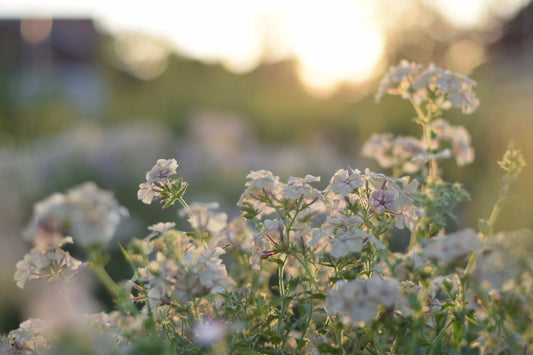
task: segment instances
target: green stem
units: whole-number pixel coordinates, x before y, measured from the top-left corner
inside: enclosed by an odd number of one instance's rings
[[[295,253],[290,255],[294,256],[297,259],[304,268],[309,278],[310,282],[311,283],[312,283],[316,290],[316,291],[320,292],[319,286],[318,285],[315,279],[315,277],[311,272],[308,265],[305,260]]]
[[[418,117],[418,122],[422,125],[423,131],[423,136],[425,141],[427,154],[430,155],[432,154],[431,145],[432,141],[431,136],[431,132],[429,128],[429,124],[432,119],[432,117],[429,111],[427,115],[423,113],[422,109],[415,102],[411,95],[409,97],[410,101],[416,112]],[[438,168],[436,159],[431,159],[429,162],[429,172],[428,176],[432,178],[436,178]]]
[[[100,281],[104,286],[111,296],[116,299],[119,295],[120,290],[118,286],[108,274],[104,267],[105,260],[102,255],[98,252],[99,253],[93,253],[90,258],[90,262],[88,267],[93,271]]]
[[[493,208],[490,216],[487,222],[488,228],[488,232],[491,234],[496,220],[508,196],[509,191],[511,183],[511,178],[507,173],[503,179],[504,182],[499,194],[498,199]]]
[[[278,273],[280,298],[281,302],[281,306],[280,313],[278,319],[277,334],[280,338],[281,337],[283,321],[284,315],[285,317],[286,307],[285,291],[283,274],[284,272],[284,268],[286,264],[288,256],[285,256],[281,266],[279,266]]]

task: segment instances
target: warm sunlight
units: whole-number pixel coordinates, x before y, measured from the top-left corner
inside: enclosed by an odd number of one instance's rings
[[[378,8],[380,14],[386,15],[376,3],[359,0],[337,0],[329,2],[264,0],[254,1],[243,0],[176,2],[170,6],[166,0],[152,0],[149,6],[134,6],[131,2],[102,0],[84,1],[51,0],[44,4],[36,0],[19,0],[0,4],[0,16],[31,17],[58,16],[91,17],[105,31],[117,34],[124,32],[143,32],[166,41],[180,53],[205,61],[221,62],[232,71],[243,72],[253,69],[263,60],[295,58],[298,64],[298,72],[302,81],[312,92],[322,94],[332,92],[342,82],[363,82],[370,78],[383,57],[385,43],[384,30],[372,15]],[[457,0],[428,2],[458,26],[472,26],[486,18],[487,12],[504,13],[502,2],[494,1],[490,5],[481,0],[467,2]],[[519,7],[521,0],[508,0],[514,10]]]
[[[365,14],[361,6],[356,2],[347,0],[326,3],[305,4],[305,11],[301,8],[293,13],[292,31],[295,55],[298,59],[299,65],[299,73],[303,82],[313,89],[331,91],[340,81],[363,82],[371,76],[383,53],[384,47],[384,39],[369,18],[365,18]]]

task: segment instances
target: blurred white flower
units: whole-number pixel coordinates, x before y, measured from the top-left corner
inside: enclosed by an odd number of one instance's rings
[[[442,264],[447,265],[469,253],[480,251],[483,245],[483,243],[475,231],[470,228],[465,229],[451,234],[438,236],[431,239],[427,243],[423,248],[423,255],[429,258],[436,259]]]
[[[11,331],[8,335],[9,347],[14,351],[18,353],[34,353],[42,351],[48,347],[52,337],[54,335],[49,332],[46,322],[40,319],[30,318],[20,324],[18,329]]]
[[[51,246],[59,245],[64,238],[64,233],[68,227],[69,209],[67,200],[64,194],[55,193],[41,201],[34,204],[32,217],[30,222],[23,232],[24,239],[33,242],[34,246],[40,250],[45,250]]]
[[[221,341],[225,335],[227,331],[225,326],[219,322],[206,320],[203,320],[195,324],[193,331],[195,340],[199,345],[208,347],[215,345]]]
[[[179,212],[181,216],[189,216],[188,220],[191,226],[196,229],[201,229],[214,234],[219,232],[227,226],[227,221],[228,217],[226,213],[222,212],[215,213],[213,210],[220,208],[218,202],[208,203],[199,203],[195,202],[189,205],[190,210],[183,209]],[[191,215],[187,215],[190,211]]]
[[[393,308],[398,303],[403,302],[403,296],[400,290],[400,283],[395,279],[382,279],[378,277],[374,277],[364,280],[358,278],[340,285],[337,290],[334,289],[330,291],[326,298],[326,306],[329,311],[333,313],[337,313],[343,317],[343,321],[347,323],[353,323],[361,325],[372,320],[377,314],[378,306],[381,305],[387,308]]]
[[[149,239],[155,236],[164,234],[169,230],[175,227],[177,225],[173,222],[166,222],[168,223],[159,222],[159,223],[152,225],[147,228],[153,232],[147,237]]]
[[[68,280],[78,273],[86,264],[70,256],[71,255],[60,247],[66,243],[72,243],[72,239],[70,238],[64,238],[62,242],[58,245],[45,250],[41,250],[37,248],[32,249],[30,253],[25,254],[24,259],[16,263],[16,270],[14,276],[14,280],[19,288],[24,288],[26,281],[34,279],[43,279],[51,281]]]
[[[102,245],[109,243],[122,219],[129,215],[128,210],[124,207],[119,205],[112,192],[101,190],[93,182],[88,182],[70,190],[66,196],[70,210],[69,212],[71,227],[73,231],[75,241],[83,246]]]
[[[353,228],[343,233],[338,233],[329,240],[329,246],[328,251],[333,257],[339,258],[347,255],[353,252],[361,252],[365,243],[372,242],[377,249],[384,249],[386,246],[375,237],[369,233],[357,228]]]

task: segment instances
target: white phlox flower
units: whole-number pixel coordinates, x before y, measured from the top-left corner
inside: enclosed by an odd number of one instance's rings
[[[434,237],[423,246],[423,255],[429,258],[437,260],[442,264],[447,265],[469,253],[480,251],[483,245],[483,243],[475,231],[470,228],[465,229],[451,234]]]
[[[66,196],[68,202],[71,227],[74,234],[75,241],[83,246],[100,245],[105,245],[110,241],[122,219],[129,215],[128,210],[124,207],[119,205],[111,192],[99,189],[94,183],[88,182],[70,190]]]
[[[317,189],[312,187],[309,183],[320,181],[320,177],[316,177],[311,175],[307,175],[303,178],[295,177],[289,177],[287,185],[283,189],[283,195],[290,199],[295,200],[302,198],[313,201],[322,198],[322,194]]]
[[[266,219],[263,223],[264,227],[263,230],[253,234],[253,241],[252,254],[250,257],[250,262],[254,270],[258,270],[260,267],[260,263],[261,259],[265,259],[274,255],[273,247],[284,239],[284,223],[280,220],[274,220]]]
[[[353,228],[342,234],[338,233],[329,240],[329,247],[328,251],[333,257],[339,258],[347,255],[353,252],[361,252],[365,244],[372,242],[377,249],[384,249],[385,245],[379,241],[376,237],[369,233],[357,228]]]
[[[162,185],[166,184],[169,177],[176,174],[176,171],[179,165],[175,159],[159,159],[154,166],[146,175],[146,180],[151,183],[156,182]]]
[[[72,243],[72,238],[64,238],[62,242],[45,250],[35,248],[25,255],[23,260],[17,262],[14,276],[14,280],[19,288],[24,288],[26,281],[34,279],[41,279],[57,281],[62,280],[68,280],[77,274],[86,264],[74,258],[60,247],[67,243]]]
[[[225,253],[223,249],[219,248],[210,249],[203,247],[198,247],[194,246],[182,251],[178,260],[170,259],[166,257],[161,253],[157,253],[157,259],[142,271],[147,276],[144,280],[148,285],[148,297],[150,305],[153,309],[161,304],[167,304],[172,301],[177,301],[181,303],[185,303],[193,298],[209,294],[216,294],[222,290],[232,288],[235,283],[228,274],[220,256]]]
[[[159,159],[151,170],[146,175],[146,182],[139,184],[138,199],[147,204],[150,204],[153,200],[157,200],[160,198],[161,186],[167,184],[169,177],[176,174],[176,170],[179,166],[175,159]]]
[[[246,189],[243,195],[244,199],[250,199],[261,200],[262,197],[270,194],[277,195],[280,189],[279,184],[280,184],[278,176],[274,176],[271,171],[262,170],[249,172],[251,173],[247,175],[247,182],[245,183]]]
[[[456,161],[459,166],[463,166],[472,163],[474,160],[474,151],[471,145],[471,137],[465,128],[461,126],[456,126],[450,125],[445,119],[436,119],[431,124],[431,128],[436,136],[436,142],[448,142],[451,146],[451,153],[455,158]]]
[[[87,182],[70,190],[65,195],[56,193],[35,205],[32,219],[23,234],[26,239],[32,241],[35,247],[40,250],[45,250],[59,245],[62,241],[66,232],[71,232],[75,242],[85,246],[107,244],[113,236],[121,220],[129,215],[127,209],[119,204],[111,192],[99,189],[93,182]]]
[[[31,353],[40,352],[48,348],[51,334],[49,333],[47,323],[43,320],[35,318],[30,318],[20,324],[18,329],[11,331],[8,336],[9,345],[10,349],[18,353]]]
[[[151,234],[147,236],[147,239],[150,239],[156,236],[159,236],[164,234],[168,231],[175,227],[177,225],[173,222],[169,222],[163,223],[165,222],[160,222],[158,223],[148,227],[148,229],[153,232]]]
[[[375,96],[375,99],[378,103],[382,97],[387,93],[395,95],[407,96],[407,90],[414,82],[419,73],[422,66],[415,63],[402,60],[398,66],[390,67],[389,70],[380,83],[378,90]]]
[[[384,94],[400,95],[405,99],[411,99],[418,105],[432,97],[435,101],[443,110],[453,106],[461,109],[464,114],[469,114],[473,113],[480,103],[472,89],[477,85],[473,80],[465,77],[442,69],[432,64],[422,71],[420,65],[402,60],[399,65],[395,67],[391,67],[382,80],[375,97],[378,102]],[[432,94],[428,96],[428,90]]]
[[[225,326],[220,322],[208,320],[203,320],[195,324],[193,331],[195,341],[202,346],[213,346],[220,342],[226,334],[227,330]]]
[[[391,210],[395,205],[395,201],[399,195],[398,191],[389,189],[385,190],[383,189],[373,191],[370,197],[368,202],[372,210],[379,214],[381,214],[388,210]]]
[[[34,246],[39,249],[45,250],[51,246],[59,244],[63,240],[65,231],[68,227],[69,210],[67,200],[65,195],[58,193],[54,193],[45,199],[35,204],[33,208],[33,213],[30,222],[23,232],[23,239],[33,242]]]
[[[373,277],[365,280],[357,279],[341,284],[337,289],[332,289],[326,297],[326,306],[329,311],[343,316],[343,322],[348,323],[352,323],[358,325],[362,325],[372,320],[377,314],[378,310],[378,306],[382,305],[386,308],[394,308],[397,303],[402,302],[403,297],[398,280],[393,278],[389,279],[382,279],[378,277]]]
[[[329,190],[336,194],[339,194],[345,196],[351,193],[356,189],[361,187],[365,184],[358,169],[354,170],[350,168],[351,169],[339,169],[333,176],[330,181],[330,183],[326,190]]]
[[[199,203],[195,202],[189,205],[190,210],[184,209],[180,211],[180,216],[187,216],[190,211],[190,214],[188,220],[191,226],[196,229],[201,229],[214,234],[219,232],[227,226],[227,221],[228,217],[226,213],[222,212],[216,212],[212,211],[219,208],[219,204],[215,202],[211,203]]]

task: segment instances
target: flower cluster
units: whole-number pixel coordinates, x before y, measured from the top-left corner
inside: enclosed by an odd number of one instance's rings
[[[423,253],[426,257],[437,260],[444,265],[448,265],[459,258],[467,255],[471,253],[479,252],[483,245],[481,240],[473,229],[469,228],[464,230],[446,235],[442,235],[431,239],[423,248]]]
[[[379,305],[389,309],[394,309],[396,304],[399,306],[405,302],[403,294],[400,291],[400,283],[395,279],[382,279],[378,277],[373,277],[365,280],[361,279],[356,279],[342,284],[336,289],[330,291],[326,299],[326,305],[329,311],[343,316],[345,324],[353,323],[363,325],[370,321],[377,315]]]
[[[167,183],[170,176],[175,175],[178,165],[175,159],[159,159],[156,164],[146,175],[146,182],[139,185],[138,198],[148,205],[154,200],[159,200],[161,197],[161,193],[163,188]]]
[[[432,63],[425,69],[420,65],[403,60],[398,66],[390,68],[388,73],[381,82],[377,93],[375,97],[378,102],[384,94],[400,95],[404,98],[411,99],[418,105],[425,101],[430,100],[441,109],[447,109],[453,106],[461,109],[464,114],[472,114],[478,106],[479,102],[473,90],[477,83],[468,78],[439,68]]]
[[[400,136],[396,137],[389,133],[381,134],[374,133],[364,144],[362,150],[362,156],[375,159],[382,168],[399,168],[406,173],[413,174],[425,169],[425,164],[432,159],[445,159],[454,157],[459,167],[472,163],[474,159],[474,151],[471,145],[471,140],[470,136],[464,127],[451,125],[443,119],[435,119],[431,123],[429,128],[435,137],[428,148],[424,139],[417,139],[413,137]],[[427,152],[437,152],[431,154]]]
[[[129,215],[127,209],[119,205],[111,192],[99,189],[94,183],[87,182],[70,190],[65,194],[56,193],[35,205],[32,218],[24,233],[25,238],[29,241],[33,242],[36,247],[45,249],[61,241],[66,233],[72,234],[74,241],[85,247],[96,245],[107,245],[113,236],[121,220]]]
[[[171,304],[175,302],[186,304],[189,300],[209,294],[215,294],[223,290],[231,288],[234,282],[228,275],[225,266],[220,258],[225,252],[219,247],[204,246],[200,245],[193,239],[173,229],[166,229],[155,236],[151,236],[142,243],[146,252],[142,257],[148,264],[138,270],[141,277],[137,280],[145,286],[150,307],[154,308],[161,304]],[[156,225],[152,230],[159,229]]]
[[[377,159],[382,166],[393,170],[391,175],[360,169],[338,169],[320,189],[320,178],[310,175],[283,180],[266,170],[252,171],[247,177],[245,189],[238,202],[243,216],[229,220],[216,203],[187,203],[183,196],[188,185],[176,174],[178,163],[173,159],[159,159],[139,186],[138,199],[145,203],[160,202],[163,208],[181,204],[176,214],[190,223],[183,231],[175,221],[150,225],[146,238],[134,239],[122,252],[132,268],[132,277],[118,284],[105,271],[106,256],[102,252],[126,212],[110,194],[87,182],[65,194],[55,194],[36,204],[32,220],[24,234],[35,246],[17,265],[15,280],[20,288],[31,279],[60,280],[79,279],[78,271],[85,267],[94,272],[115,302],[119,311],[83,316],[66,335],[47,320],[31,318],[7,336],[10,352],[63,353],[65,348],[77,353],[226,353],[309,354],[332,353],[521,353],[533,351],[533,314],[530,294],[533,290],[533,245],[530,231],[493,234],[493,227],[511,186],[525,163],[520,152],[511,147],[499,164],[505,172],[500,196],[489,219],[480,221],[478,232],[472,228],[452,229],[447,225],[455,207],[469,196],[459,183],[446,183],[441,177],[436,160],[454,156],[459,166],[472,162],[474,155],[469,135],[463,127],[453,126],[438,116],[453,105],[470,114],[477,106],[473,81],[430,64],[427,68],[405,61],[392,68],[381,83],[377,98],[387,93],[400,95],[412,102],[422,129],[421,138],[374,134],[363,148],[363,154]],[[89,251],[87,263],[72,258],[63,246],[75,242]],[[407,245],[391,247],[400,234],[409,238]],[[83,334],[84,340],[72,349],[72,334]]]
[[[107,245],[114,234],[122,218],[128,215],[128,211],[117,202],[112,193],[101,190],[93,183],[86,183],[70,190],[65,194],[56,193],[35,205],[32,218],[24,233],[25,239],[32,242],[35,247],[17,263],[14,279],[19,287],[23,288],[27,280],[35,279],[58,280],[68,280],[81,270],[85,264],[74,258],[66,251],[61,248],[65,245],[75,243],[88,248]]]

